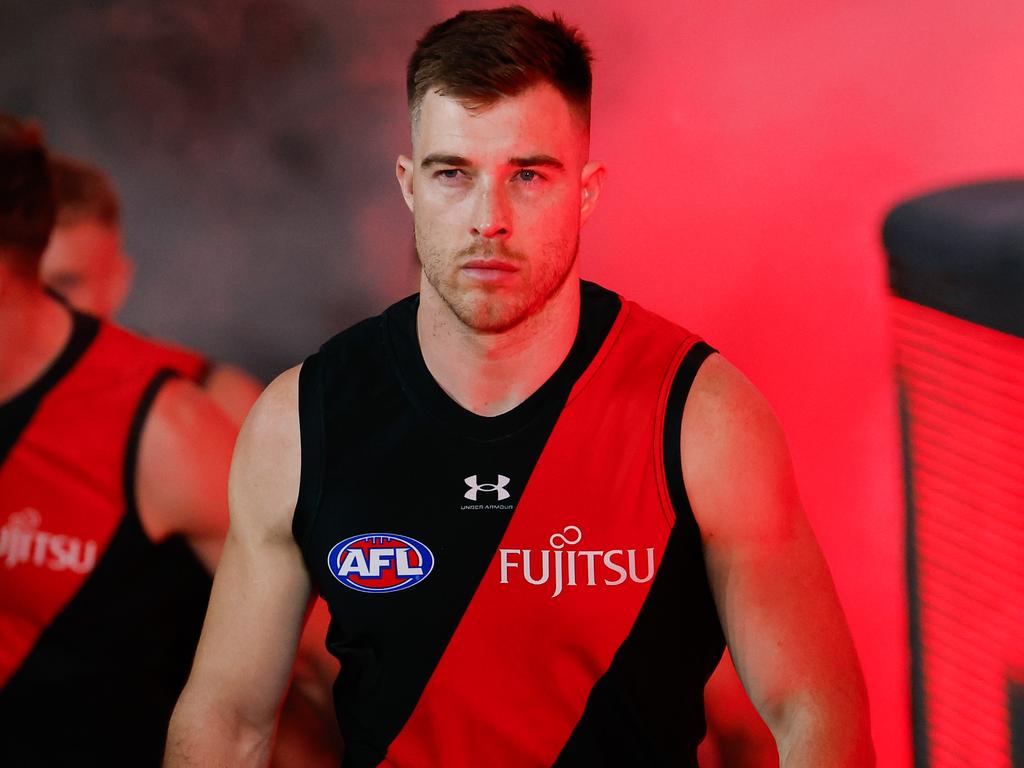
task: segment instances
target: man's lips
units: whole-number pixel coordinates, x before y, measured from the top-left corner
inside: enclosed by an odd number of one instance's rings
[[[514,264],[510,262],[497,259],[472,259],[462,265],[461,269],[476,271],[488,271],[511,272],[518,271],[518,267]]]

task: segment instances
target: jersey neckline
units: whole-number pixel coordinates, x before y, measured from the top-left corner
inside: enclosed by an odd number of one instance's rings
[[[566,357],[552,375],[524,401],[509,411],[495,416],[483,416],[467,410],[450,397],[435,380],[426,365],[419,344],[416,329],[416,318],[420,295],[415,294],[390,307],[384,314],[384,333],[402,388],[413,403],[433,419],[467,437],[480,441],[492,441],[506,438],[528,426],[542,413],[548,413],[551,408],[560,410],[566,401],[576,381],[582,376],[601,348],[621,309],[622,303],[618,295],[594,283],[580,280],[580,316],[575,339]]]
[[[71,370],[84,354],[99,332],[100,322],[97,318],[69,309],[72,320],[71,332],[63,348],[39,377],[25,388],[0,405],[0,465],[2,463],[22,432],[30,421],[44,398]]]

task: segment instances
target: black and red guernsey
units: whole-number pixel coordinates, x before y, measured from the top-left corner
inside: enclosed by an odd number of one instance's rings
[[[169,368],[184,378],[194,382],[201,387],[205,386],[212,369],[212,364],[209,359],[197,351],[160,339],[143,336],[145,340],[150,342],[148,351],[162,368]]]
[[[62,353],[36,382],[0,407],[0,762],[3,766],[98,765],[156,766],[160,763],[169,716],[188,673],[209,595],[210,580],[183,540],[174,536],[158,544],[146,537],[135,506],[134,474],[141,431],[150,407],[176,360],[150,342],[87,315],[75,314],[71,337]]]
[[[724,640],[705,572],[700,535],[686,497],[680,470],[679,434],[683,407],[695,373],[712,349],[698,338],[595,284],[582,282],[580,327],[569,355],[552,377],[521,405],[500,416],[483,417],[464,410],[446,395],[426,369],[416,337],[417,296],[412,297],[334,337],[304,363],[298,384],[303,469],[293,529],[311,576],[332,611],[327,646],[342,664],[333,696],[346,749],[344,767],[442,768],[556,766],[696,766],[696,748],[704,733],[703,686],[723,653]]]

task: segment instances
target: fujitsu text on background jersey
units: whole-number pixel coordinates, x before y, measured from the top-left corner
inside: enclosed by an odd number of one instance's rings
[[[27,766],[159,766],[170,714],[188,673],[209,595],[210,579],[183,540],[173,537],[158,544],[146,537],[136,510],[134,477],[140,436],[152,402],[171,373],[160,347],[108,323],[76,312],[70,340],[55,361],[34,384],[0,406],[0,764],[7,768]]]

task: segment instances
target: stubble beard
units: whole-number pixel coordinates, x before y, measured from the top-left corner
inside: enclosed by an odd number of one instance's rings
[[[462,324],[476,332],[498,334],[512,329],[539,312],[562,287],[571,273],[579,251],[579,232],[573,242],[561,241],[547,244],[540,259],[531,264],[529,259],[500,245],[471,247],[448,256],[425,243],[417,236],[417,252],[427,281],[453,314]],[[467,289],[458,285],[458,266],[473,256],[480,257],[499,257],[520,266],[520,276],[528,269],[526,282],[516,292],[505,289],[491,290],[484,284]]]

